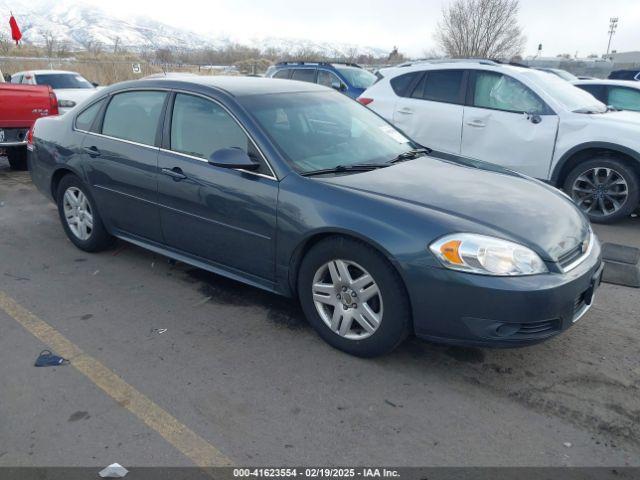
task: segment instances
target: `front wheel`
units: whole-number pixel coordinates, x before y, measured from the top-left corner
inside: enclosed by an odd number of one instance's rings
[[[57,202],[59,215],[65,232],[72,243],[82,250],[89,252],[95,252],[103,250],[112,243],[113,237],[108,233],[103,224],[92,197],[89,191],[79,178],[74,175],[70,174],[61,179],[57,192]]]
[[[373,357],[390,352],[407,337],[410,330],[411,316],[408,298],[401,278],[385,257],[372,247],[356,240],[340,237],[332,237],[317,244],[304,256],[298,278],[298,291],[301,304],[307,318],[322,338],[335,348],[351,354],[363,357]]]
[[[570,172],[565,182],[564,190],[593,223],[610,223],[629,216],[638,206],[640,193],[638,175],[634,170],[623,162],[615,158],[602,157],[604,158],[595,158],[579,164]]]

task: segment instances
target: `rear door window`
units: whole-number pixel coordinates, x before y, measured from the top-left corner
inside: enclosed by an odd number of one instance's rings
[[[167,94],[159,91],[131,91],[117,94],[113,96],[106,110],[103,122],[102,133],[105,135],[146,145],[154,145],[162,110]]]
[[[589,85],[585,84],[583,85],[576,85],[581,89],[591,94],[598,100],[606,104],[607,102],[606,93],[605,88],[601,85]]]
[[[390,84],[394,92],[399,96],[404,97],[409,96],[408,91],[413,81],[423,72],[412,72],[410,73],[404,74],[391,79]]]
[[[291,71],[290,69],[284,69],[277,71],[273,76],[273,78],[278,78],[287,79],[290,77]]]
[[[303,81],[312,83],[315,82],[315,69],[308,68],[306,69],[294,69],[291,78],[293,80]]]
[[[411,96],[414,98],[419,98],[426,100],[447,103],[451,103],[462,104],[462,83],[464,70],[429,70],[416,87]]]

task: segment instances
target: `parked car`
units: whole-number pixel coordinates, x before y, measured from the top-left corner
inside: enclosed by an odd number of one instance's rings
[[[492,346],[517,346],[542,341],[572,326],[591,307],[602,269],[600,246],[586,218],[568,198],[550,186],[487,163],[432,157],[379,116],[329,88],[302,82],[243,77],[184,77],[122,83],[106,88],[82,109],[58,118],[41,119],[35,125],[30,154],[31,176],[38,188],[56,202],[64,230],[75,246],[89,252],[104,249],[117,237],[183,262],[283,295],[297,296],[310,323],[330,345],[355,355],[374,356],[393,350],[411,331],[424,338],[453,343]]]
[[[445,64],[428,64],[396,69],[368,89],[358,100],[400,128],[408,136],[421,144],[445,153],[489,161],[545,181],[565,190],[593,222],[611,222],[627,216],[638,206],[640,193],[640,114],[629,112],[613,112],[592,96],[555,76],[533,69],[500,64],[489,61],[468,61]]]
[[[615,80],[625,80],[640,81],[640,69],[628,69],[626,70],[620,70],[612,71],[608,77],[608,79]]]
[[[543,67],[533,67],[537,70],[542,71],[553,74],[562,79],[571,82],[578,80],[578,77],[567,71],[562,69]]]
[[[43,70],[34,70],[30,71],[17,72],[11,76],[11,83],[17,83],[31,85],[43,85],[50,86],[54,91],[58,99],[60,114],[64,114],[81,102],[88,98],[96,92],[96,85],[92,84],[78,73],[69,71]]]
[[[585,80],[572,82],[574,85],[591,94],[597,99],[603,103],[616,109],[621,110],[640,111],[640,82],[621,80],[603,80],[595,79],[593,80]]]
[[[59,114],[56,96],[51,88],[46,86],[14,85],[2,82],[0,86],[0,148],[5,150],[11,168],[17,170],[25,170],[27,166],[26,146],[28,133],[36,119],[46,116]]]
[[[266,77],[296,80],[320,84],[332,88],[353,98],[357,98],[362,92],[376,81],[376,76],[356,64],[350,63],[300,62],[280,62],[268,69],[265,75]]]

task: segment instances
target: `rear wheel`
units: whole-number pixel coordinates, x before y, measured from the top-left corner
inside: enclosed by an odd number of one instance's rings
[[[362,242],[342,237],[332,237],[317,244],[307,253],[301,264],[298,281],[299,297],[304,311],[311,324],[325,341],[334,347],[351,354],[364,357],[372,357],[390,352],[409,335],[411,320],[409,302],[402,280],[387,259],[376,250]]]
[[[27,170],[27,152],[26,148],[12,148],[7,148],[7,156],[11,169],[16,170]]]
[[[638,206],[640,196],[638,175],[634,170],[618,159],[614,158],[602,157],[589,160],[578,165],[570,172],[565,182],[564,190],[575,202],[578,206],[589,218],[593,223],[610,223],[629,216]]]
[[[59,214],[65,232],[74,245],[85,251],[92,252],[100,251],[110,246],[114,239],[107,231],[96,208],[95,203],[88,189],[77,176],[70,174],[63,177],[60,181],[57,192],[57,202]]]

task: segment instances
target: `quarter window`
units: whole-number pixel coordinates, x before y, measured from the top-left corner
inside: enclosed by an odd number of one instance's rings
[[[77,116],[75,125],[78,130],[86,131],[90,131],[96,116],[103,104],[105,100],[102,99],[89,107]]]
[[[474,93],[474,106],[482,108],[487,108],[512,112],[524,112],[542,114],[545,112],[545,104],[528,88],[520,82],[510,77],[492,72],[477,71],[476,75]]]
[[[115,94],[107,107],[104,118],[102,131],[104,135],[148,145],[154,145],[159,121],[166,96],[165,92],[151,91],[135,91]]]
[[[461,103],[461,88],[464,70],[434,70],[432,71],[427,71],[425,75],[416,87],[411,96],[414,98],[447,103]]]
[[[246,152],[260,162],[261,166],[258,171],[262,173],[270,173],[248,136],[235,120],[221,106],[214,102],[201,97],[180,93],[176,95],[173,109],[171,125],[171,149],[177,152],[207,159],[216,151],[226,148],[239,148]]]
[[[315,69],[294,69],[291,79],[294,80],[309,82],[313,83],[315,78]]]

